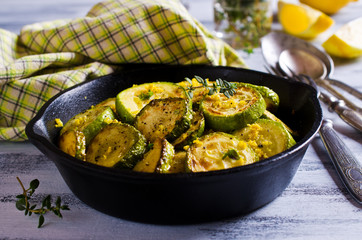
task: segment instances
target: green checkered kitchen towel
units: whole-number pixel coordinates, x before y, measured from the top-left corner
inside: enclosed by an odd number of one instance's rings
[[[19,35],[0,29],[0,140],[22,141],[27,139],[25,132],[25,126],[47,100],[59,92],[78,83],[120,70],[120,64],[127,63],[201,64],[222,65],[245,67],[244,63],[234,50],[220,40],[215,38],[197,21],[191,16],[178,0],[108,0],[95,5],[85,17],[71,20],[59,20],[28,25],[24,27]]]

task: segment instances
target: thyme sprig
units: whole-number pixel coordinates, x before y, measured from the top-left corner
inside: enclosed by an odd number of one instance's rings
[[[187,96],[191,99],[193,96],[193,92],[195,89],[204,87],[208,91],[208,95],[212,95],[219,92],[219,93],[223,93],[228,99],[236,93],[235,89],[237,88],[236,83],[231,83],[227,81],[220,78],[216,79],[214,83],[210,84],[209,84],[207,80],[195,75],[194,77],[201,86],[193,86],[193,83],[191,79],[186,77],[185,79],[189,84],[189,85],[186,89]]]
[[[67,205],[62,205],[61,197],[57,197],[55,204],[56,205],[52,205],[51,195],[47,195],[42,201],[40,208],[37,208],[37,204],[31,204],[30,201],[35,191],[38,187],[40,183],[38,179],[35,179],[30,182],[29,188],[25,189],[25,188],[19,177],[16,177],[22,189],[23,193],[16,196],[17,199],[16,204],[16,208],[21,211],[25,211],[25,216],[31,216],[33,213],[39,215],[38,228],[39,228],[43,225],[45,220],[44,215],[49,212],[53,212],[57,217],[62,218],[61,210],[70,210]]]

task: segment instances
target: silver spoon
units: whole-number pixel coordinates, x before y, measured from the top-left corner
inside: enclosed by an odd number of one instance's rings
[[[343,120],[348,124],[361,132],[362,132],[362,115],[353,109],[346,106],[344,98],[338,100],[321,91],[315,83],[314,77],[316,77],[319,73],[319,68],[323,66],[323,63],[316,58],[304,51],[300,51],[297,49],[289,49],[283,51],[280,55],[278,64],[277,66],[283,74],[293,78],[304,80],[304,82],[310,85],[316,89],[319,94],[319,99],[326,103],[330,111],[335,111],[340,117]]]
[[[286,34],[279,32],[274,32],[274,31],[264,36],[261,40],[261,46],[263,55],[266,62],[271,66],[278,66],[280,56],[283,51],[289,49],[297,49],[306,53],[303,55],[310,54],[307,58],[315,63],[319,61],[318,65],[323,67],[314,69],[316,76],[324,80],[322,81],[316,81],[320,86],[324,84],[324,88],[329,91],[335,96],[339,99],[338,92],[332,86],[336,86],[340,88],[354,96],[358,99],[362,101],[362,93],[356,89],[348,85],[341,81],[335,80],[330,78],[333,72],[334,68],[334,63],[332,59],[326,52],[322,51],[318,48],[312,44],[306,41],[296,37]],[[310,63],[310,67],[312,67]],[[307,60],[306,62],[308,64]]]
[[[314,55],[304,50],[299,49],[295,48],[290,49],[286,49],[282,51],[279,57],[279,64],[282,70],[287,73],[290,74],[289,68],[290,69],[297,74],[302,74],[307,75],[314,79],[316,83],[324,88],[330,92],[335,96],[340,99],[344,101],[347,106],[361,114],[362,114],[362,108],[358,106],[332,87],[330,83],[337,85],[362,101],[362,94],[357,90],[350,87],[339,81],[330,79],[328,77],[328,71],[326,65],[318,58]],[[323,79],[329,80],[325,82]]]

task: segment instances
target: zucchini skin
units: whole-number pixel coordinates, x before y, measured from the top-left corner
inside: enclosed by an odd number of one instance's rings
[[[152,143],[152,148],[147,152],[144,155],[143,159],[138,162],[137,163],[133,169],[133,171],[142,172],[146,172],[151,173],[155,172],[156,168],[161,157],[162,147],[162,139],[158,138]]]
[[[269,88],[265,86],[251,84],[249,83],[238,82],[237,85],[240,86],[245,86],[250,87],[255,89],[261,94],[265,101],[266,105],[266,109],[273,112],[277,111],[280,101],[279,96],[276,92]]]
[[[75,130],[83,132],[85,136],[86,141],[86,145],[88,145],[95,135],[105,126],[110,122],[116,118],[116,117],[111,107],[107,106],[99,106],[97,107],[93,107],[86,110],[76,115],[67,122],[61,131],[60,135],[69,130]]]
[[[146,138],[148,141],[153,142],[157,138],[165,138],[169,141],[173,141],[176,139],[190,127],[191,121],[193,116],[192,113],[192,104],[189,99],[177,98],[167,98],[165,99],[155,99],[149,102],[139,113],[136,117],[134,125]],[[173,115],[177,115],[174,119]]]
[[[93,138],[97,135],[102,128],[109,124],[109,120],[113,120],[117,118],[116,117],[111,107],[106,106],[104,111],[91,123],[86,127],[83,130],[83,132],[86,137],[86,144],[88,145]]]
[[[143,156],[146,150],[147,141],[143,135],[134,127],[128,124],[119,122],[117,123],[112,123],[106,126],[94,137],[87,150],[86,155],[86,161],[102,166],[108,167],[132,169]]]
[[[204,132],[205,126],[205,119],[202,112],[198,111],[193,113],[193,117],[192,119],[190,128],[179,137],[173,142],[172,143],[175,147],[177,149],[183,149],[184,146],[192,144],[193,141],[199,137],[201,137]]]
[[[256,98],[252,103],[253,104],[248,104],[247,108],[242,111],[238,111],[232,114],[221,114],[215,113],[207,106],[208,96],[205,96],[204,100],[201,103],[201,109],[204,115],[207,126],[213,130],[217,131],[228,132],[245,127],[246,125],[254,122],[262,115],[266,108],[266,104],[264,99],[258,91],[253,88],[245,87],[250,90],[247,91],[252,91]],[[232,98],[236,98],[238,94],[234,94]],[[220,96],[224,94],[216,93]]]
[[[156,168],[156,172],[159,173],[170,173],[172,165],[173,165],[173,161],[175,154],[174,146],[165,139],[163,139],[162,142],[161,155],[158,164]]]
[[[69,130],[65,132],[59,137],[58,144],[59,148],[64,152],[78,159],[85,161],[86,155],[86,141],[85,136],[82,131],[73,130]]]
[[[116,97],[116,111],[122,122],[133,124],[138,113],[151,101],[155,99],[160,99],[174,97],[187,98],[187,96],[184,88],[180,86],[175,83],[169,82],[154,82],[152,83],[146,83],[128,88],[120,92]]]
[[[141,172],[145,172],[154,173],[152,172],[161,173],[170,173],[173,169],[173,161],[175,154],[173,145],[169,143],[166,139],[157,138],[153,143],[153,148],[145,154],[143,159],[137,163],[133,169],[133,171]]]

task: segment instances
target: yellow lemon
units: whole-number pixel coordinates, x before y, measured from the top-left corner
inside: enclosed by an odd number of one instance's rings
[[[334,20],[332,18],[320,11],[312,8],[307,5],[303,4],[295,4],[289,3],[282,1],[278,1],[278,19],[284,30],[286,32],[297,37],[308,39],[313,39],[326,30],[334,24]]]
[[[333,14],[337,12],[342,8],[348,4],[350,2],[355,1],[359,1],[357,0],[299,0],[300,2],[310,6],[311,7],[319,10],[327,14]]]
[[[358,57],[362,55],[362,40],[361,42],[362,36],[362,16],[346,24],[337,30],[330,38],[325,41],[322,45],[328,54],[344,58],[354,58]]]

